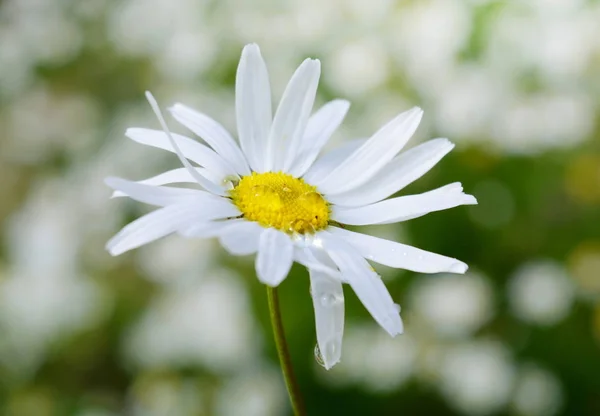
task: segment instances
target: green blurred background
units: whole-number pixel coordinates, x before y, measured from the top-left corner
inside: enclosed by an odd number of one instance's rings
[[[318,103],[341,96],[354,104],[334,142],[366,136],[394,115],[417,104],[425,110],[424,121],[409,146],[434,137],[449,137],[457,148],[406,193],[417,193],[459,180],[480,205],[436,213],[400,225],[371,227],[366,231],[460,259],[472,266],[467,275],[423,275],[378,267],[394,299],[402,305],[406,333],[392,340],[370,317],[349,289],[346,293],[347,316],[342,362],[328,373],[314,361],[315,329],[306,271],[296,266],[279,291],[293,360],[310,415],[600,415],[600,2],[591,0],[470,1],[312,0],[237,2],[230,0],[1,0],[0,13],[0,414],[9,416],[210,415],[286,415],[290,412],[272,341],[264,289],[253,275],[252,258],[231,258],[213,241],[187,241],[173,236],[114,259],[105,252],[104,243],[119,228],[148,209],[128,200],[111,200],[102,179],[110,174],[138,180],[179,165],[174,155],[132,143],[122,135],[127,126],[158,127],[142,92],[150,88],[164,107],[178,100],[206,112],[234,131],[234,75],[242,45],[253,41],[261,45],[277,99],[296,66],[307,56],[321,58],[323,68]]]

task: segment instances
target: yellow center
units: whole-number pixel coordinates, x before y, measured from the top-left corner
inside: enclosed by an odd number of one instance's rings
[[[234,203],[241,211],[247,220],[254,221],[266,227],[272,227],[287,233],[298,233],[302,234],[311,233],[326,227],[329,219],[329,208],[327,203],[321,195],[316,191],[316,187],[310,185],[300,179],[281,172],[275,173],[271,172],[261,173],[254,172],[250,175],[242,177],[240,182],[229,192]]]

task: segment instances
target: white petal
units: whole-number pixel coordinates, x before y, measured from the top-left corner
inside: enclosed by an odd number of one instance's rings
[[[294,247],[292,241],[289,236],[282,232],[272,228],[267,228],[260,235],[258,252],[255,265],[258,279],[263,283],[273,287],[278,286],[285,278],[288,274],[293,262]]]
[[[223,158],[210,148],[190,138],[176,134],[171,134],[185,157],[215,173],[222,177],[231,176],[237,176],[235,171]],[[163,131],[140,128],[128,128],[125,134],[129,138],[139,143],[166,150],[171,152],[175,152],[169,141],[168,137]]]
[[[169,234],[175,231],[184,224],[192,222],[198,216],[196,212],[198,208],[196,204],[183,204],[181,205],[170,205],[166,207],[158,209],[134,221],[126,226],[107,243],[106,248],[111,255],[115,256],[153,241]]]
[[[107,178],[106,183],[110,186],[119,190],[131,198],[146,203],[154,205],[163,206],[175,204],[192,204],[195,206],[196,220],[204,221],[218,219],[236,217],[241,214],[238,208],[228,199],[217,196],[203,191],[178,188],[156,187],[154,186],[141,184],[119,178]]]
[[[214,149],[228,164],[233,172],[242,175],[246,175],[250,173],[249,167],[241,150],[234,139],[224,127],[216,121],[206,115],[180,103],[177,103],[169,109],[175,119],[187,128],[200,137]]]
[[[327,142],[343,120],[349,108],[350,104],[347,100],[334,100],[327,103],[309,118],[308,123],[294,162],[292,166],[289,170],[290,174],[296,177],[300,177],[308,170],[315,160],[323,147]]]
[[[224,219],[226,220],[206,221],[192,224],[184,228],[178,229],[178,233],[183,236],[189,238],[210,238],[219,236],[229,227],[235,224],[245,221],[244,219]]]
[[[115,177],[108,177],[104,180],[108,186],[120,192],[120,194],[127,196],[135,200],[145,203],[158,206],[164,206],[172,204],[182,203],[188,201],[195,201],[199,202],[205,198],[211,200],[225,200],[207,192],[198,190],[182,188],[162,187],[144,184]]]
[[[423,273],[436,273],[447,272],[464,274],[468,268],[466,264],[456,259],[425,251],[414,247],[383,239],[335,227],[329,227],[328,231],[332,234],[341,238],[351,245],[364,257],[369,260],[395,268],[400,268]]]
[[[324,273],[312,270],[309,270],[311,288],[311,292],[315,314],[315,322],[316,326],[317,342],[322,360],[325,368],[330,369],[334,365],[340,361],[344,323],[344,298],[341,280],[332,278]]]
[[[365,307],[379,324],[383,328],[393,337],[403,332],[403,325],[398,311],[390,295],[380,277],[372,269],[366,260],[351,246],[341,239],[326,232],[322,232],[324,247],[331,258],[336,264]]]
[[[352,154],[348,158],[326,177],[313,184],[319,187],[323,193],[332,195],[350,190],[368,181],[398,153],[410,138],[418,126],[423,113],[420,108],[414,108],[401,114],[389,122],[372,136],[367,142]]]
[[[255,172],[265,172],[265,160],[267,152],[267,143],[272,121],[271,95],[268,72],[259,48],[256,44],[250,44],[244,47],[237,70],[236,79],[236,111],[238,134],[241,146],[251,167]]]
[[[385,224],[403,221],[419,217],[428,213],[447,209],[462,205],[472,205],[478,203],[472,195],[464,194],[460,183],[454,183],[425,193],[394,198],[373,204],[355,208],[333,206],[331,218],[339,223],[354,225]]]
[[[309,117],[313,106],[320,74],[320,64],[319,60],[306,59],[297,69],[290,80],[284,92],[274,118],[268,141],[268,157],[266,165],[267,170],[277,171],[282,170],[287,172],[291,167],[300,148]]]
[[[336,148],[326,153],[318,158],[304,175],[303,178],[307,183],[314,184],[325,177],[345,160],[355,151],[364,144],[366,143],[367,139],[356,139],[347,142]]]
[[[336,205],[349,206],[360,206],[370,204],[384,199],[397,192],[419,178],[431,169],[443,157],[455,147],[448,139],[434,139],[413,148],[399,155],[379,171],[376,175],[363,185],[343,193],[328,196],[328,201]]]
[[[159,186],[172,184],[189,183],[198,184],[186,168],[177,168],[152,177],[144,180],[136,181],[136,183],[146,185]],[[221,184],[222,178],[217,176],[203,168],[196,168],[196,170],[200,172],[215,184]],[[120,191],[115,191],[111,196],[111,198],[127,196],[126,194]],[[180,187],[175,189],[181,189]]]
[[[255,253],[258,249],[260,236],[265,229],[257,223],[245,220],[234,223],[221,232],[219,236],[219,241],[230,254],[237,255],[247,255]]]
[[[328,261],[323,261],[324,259],[315,255],[323,249],[317,249],[305,247],[294,247],[294,261],[309,269],[326,274],[331,277],[339,280],[343,280],[339,270],[327,256]]]
[[[200,186],[212,193],[219,195],[225,195],[226,193],[222,187],[216,185],[205,177],[193,167],[184,155],[176,141],[173,137],[169,129],[156,100],[150,92],[146,90],[145,95],[148,101],[171,145],[177,156],[182,164],[194,178]]]

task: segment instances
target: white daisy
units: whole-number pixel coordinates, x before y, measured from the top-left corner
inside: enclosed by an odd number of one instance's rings
[[[330,368],[340,360],[344,317],[343,283],[348,283],[376,321],[392,336],[404,332],[399,311],[379,276],[367,261],[424,273],[452,272],[465,273],[467,265],[457,260],[398,243],[347,230],[342,225],[390,224],[465,204],[477,204],[474,197],[463,193],[460,183],[454,183],[422,194],[388,198],[424,174],[455,146],[446,139],[431,140],[398,155],[416,129],[422,117],[422,109],[414,108],[395,117],[366,140],[353,141],[321,156],[321,150],[343,119],[350,103],[342,99],[331,101],[311,115],[320,74],[320,61],[305,59],[291,78],[273,118],[268,73],[257,44],[244,47],[237,72],[236,85],[236,108],[239,143],[215,120],[182,104],[176,104],[169,109],[174,118],[202,139],[206,144],[170,132],[152,95],[146,94],[162,126],[162,130],[129,128],[125,135],[137,142],[177,153],[185,167],[138,182],[109,177],[106,182],[116,193],[160,208],[130,223],[107,243],[111,255],[117,255],[172,233],[190,237],[217,237],[225,249],[235,255],[256,254],[255,269],[260,282],[276,287],[285,279],[294,260],[308,268],[316,320],[317,341],[325,367]],[[204,190],[163,186],[175,183],[198,183]]]

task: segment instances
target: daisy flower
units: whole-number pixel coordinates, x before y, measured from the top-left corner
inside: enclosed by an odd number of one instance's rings
[[[243,50],[236,75],[236,110],[238,142],[215,120],[183,104],[176,104],[169,109],[172,116],[204,142],[170,132],[156,102],[150,93],[146,95],[163,129],[129,128],[125,135],[136,142],[176,153],[184,166],[138,182],[108,177],[105,182],[116,191],[115,196],[125,196],[160,208],[127,225],[107,243],[107,248],[112,255],[117,255],[173,233],[190,238],[217,238],[227,251],[235,255],[256,254],[255,267],[258,280],[274,288],[285,279],[294,261],[308,268],[316,323],[317,342],[324,366],[329,369],[340,360],[344,318],[343,282],[349,284],[376,322],[393,337],[404,331],[399,309],[369,261],[422,273],[465,273],[467,265],[458,260],[409,246],[345,229],[344,225],[392,224],[460,205],[477,203],[473,196],[464,194],[459,182],[417,195],[388,198],[423,175],[455,146],[446,139],[433,139],[400,154],[420,122],[423,112],[418,107],[399,114],[365,140],[355,140],[322,155],[322,149],[348,112],[349,101],[333,99],[311,115],[320,74],[320,61],[307,58],[294,73],[273,116],[268,72],[257,45],[249,44]],[[203,189],[164,186],[191,182]]]

